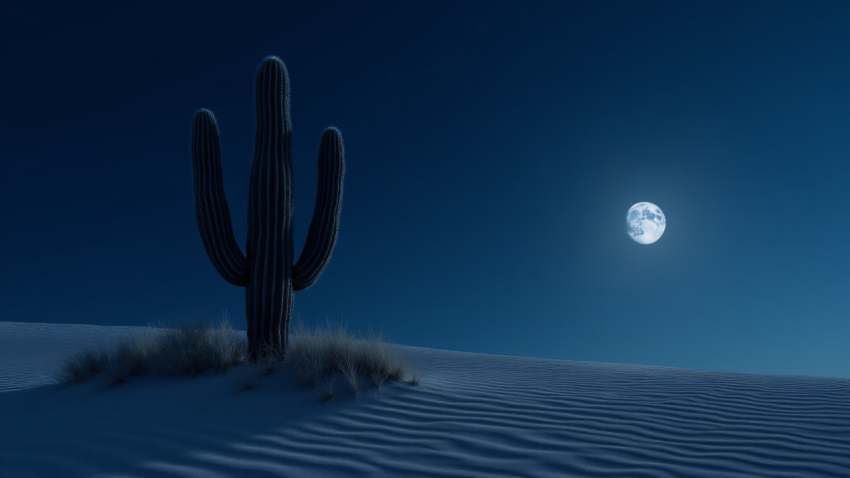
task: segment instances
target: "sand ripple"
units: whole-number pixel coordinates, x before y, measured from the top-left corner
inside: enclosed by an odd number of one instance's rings
[[[0,436],[0,476],[187,476],[210,477],[249,476],[333,477],[337,476],[582,477],[850,477],[850,380],[705,372],[670,368],[507,357],[404,347],[424,374],[420,388],[402,382],[354,398],[347,391],[325,405],[297,387],[284,372],[274,372],[249,393],[237,390],[232,372],[187,378],[141,377],[109,390],[94,382],[69,387],[45,386],[0,394],[3,427]],[[47,344],[55,340],[71,345],[75,331],[87,340],[101,332],[68,328],[49,332],[18,326],[13,339],[5,335],[10,326],[0,322],[0,347],[12,342],[29,357],[46,357]],[[22,369],[23,358],[7,364],[5,349],[0,384],[20,387],[39,365],[45,366],[49,359],[35,360]]]

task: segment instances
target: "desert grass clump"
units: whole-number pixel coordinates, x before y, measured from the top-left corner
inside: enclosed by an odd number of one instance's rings
[[[372,385],[374,388],[380,389],[388,377],[387,375],[378,373],[374,373],[370,376]]]
[[[80,383],[103,371],[104,366],[108,360],[109,356],[108,351],[103,345],[86,345],[81,348],[62,362],[58,371],[55,375],[55,378],[59,383],[68,384]]]
[[[337,365],[343,377],[347,383],[350,391],[356,396],[359,396],[359,378],[356,366],[350,356],[345,356]]]
[[[299,324],[297,330],[292,334],[286,355],[286,362],[296,378],[301,384],[309,388],[315,388],[327,370],[325,357],[326,345],[321,334],[314,334],[304,328],[303,324]]]
[[[211,369],[223,373],[229,368],[246,361],[247,343],[234,329],[226,316],[217,327],[200,320],[193,323],[185,323],[174,326],[157,328],[151,327],[133,335],[121,338],[110,347],[102,346],[85,346],[64,360],[55,375],[58,382],[68,385],[84,381],[98,374],[103,374],[111,385],[124,383],[129,375],[139,375],[151,372],[172,375],[189,375]]]
[[[326,376],[338,373],[342,375],[352,393],[358,395],[360,391],[360,376],[371,380],[373,387],[380,388],[386,380],[399,381],[404,379],[408,368],[407,362],[394,345],[388,342],[380,335],[371,334],[365,338],[353,335],[346,330],[344,326],[329,324],[311,329],[299,324],[292,328],[289,345],[285,357],[285,362],[300,383],[310,388],[315,388],[321,384]]]
[[[66,384],[80,383],[98,374],[103,374],[111,385],[124,383],[129,376],[150,373],[173,375],[192,375],[210,369],[223,373],[236,366],[234,375],[241,389],[252,390],[261,374],[271,374],[279,364],[284,364],[302,385],[315,390],[323,401],[330,400],[336,392],[338,375],[342,376],[350,391],[356,396],[361,392],[361,377],[365,377],[376,388],[380,389],[386,381],[403,381],[408,373],[408,363],[395,346],[381,336],[372,334],[365,338],[351,334],[343,326],[330,324],[310,329],[301,324],[294,327],[285,354],[282,346],[264,348],[252,357],[247,342],[238,331],[234,330],[226,315],[217,327],[201,320],[160,328],[149,327],[141,332],[118,340],[112,347],[87,346],[65,359],[56,374],[57,381]]]
[[[419,386],[420,384],[421,378],[421,374],[417,373],[416,373],[411,376],[410,382],[412,386]]]
[[[319,326],[314,329],[310,329],[299,323],[294,329],[290,337],[290,342],[285,357],[286,362],[298,381],[309,388],[315,388],[326,374],[339,370],[340,364],[349,357],[356,348],[355,337],[346,331],[343,327],[334,325],[329,323],[326,327]]]
[[[363,373],[370,377],[373,386],[380,389],[384,382],[388,379],[394,381],[399,381],[403,380],[408,368],[407,362],[400,355],[395,347],[390,343],[384,340],[381,334],[375,335],[371,333],[369,337],[363,340],[360,352],[361,358],[361,369]]]
[[[171,375],[190,375],[211,369],[224,373],[229,368],[244,361],[246,350],[246,344],[225,317],[217,328],[199,319],[194,324],[186,323],[160,330],[157,339],[158,352],[151,355],[150,367],[154,372]]]
[[[102,367],[102,372],[107,378],[110,385],[125,383],[127,377],[131,375],[141,375],[150,371],[149,359],[156,351],[158,345],[154,333],[149,329],[129,337],[123,337],[119,340],[108,354],[107,359]]]

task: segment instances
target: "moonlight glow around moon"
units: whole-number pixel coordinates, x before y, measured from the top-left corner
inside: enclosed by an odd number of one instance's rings
[[[647,202],[641,202],[632,206],[628,211],[625,225],[627,234],[635,241],[641,244],[651,244],[657,241],[662,235],[666,227],[666,219],[662,211],[654,204]]]

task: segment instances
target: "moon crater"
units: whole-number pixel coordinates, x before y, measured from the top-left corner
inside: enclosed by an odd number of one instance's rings
[[[627,213],[625,226],[627,234],[636,242],[640,244],[651,244],[657,241],[661,237],[665,230],[666,226],[666,219],[663,213],[658,206],[648,202],[641,202],[632,206]]]

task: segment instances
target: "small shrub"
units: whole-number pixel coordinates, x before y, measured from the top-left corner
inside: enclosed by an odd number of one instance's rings
[[[416,386],[420,386],[421,374],[417,373],[413,374],[410,380],[411,385]]]

